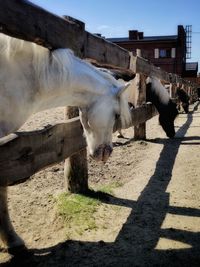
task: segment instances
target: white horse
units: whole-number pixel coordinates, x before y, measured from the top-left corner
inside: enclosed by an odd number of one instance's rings
[[[58,49],[51,51],[35,44],[0,34],[0,138],[15,131],[34,113],[47,109],[60,106],[78,106],[80,109],[80,117],[83,127],[90,155],[96,160],[106,162],[112,151],[112,134],[115,121],[116,115],[120,115],[122,128],[131,123],[131,118],[128,104],[123,95],[123,93],[129,84],[123,85],[117,81],[110,75],[101,72],[91,65],[74,56],[70,50],[66,49]],[[6,187],[0,189],[0,236],[8,247],[12,247],[19,246],[24,244],[20,237],[16,234],[10,222],[7,207],[7,194]]]

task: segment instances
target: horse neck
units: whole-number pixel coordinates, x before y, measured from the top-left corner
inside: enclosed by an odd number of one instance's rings
[[[43,109],[61,106],[76,106],[83,107],[88,106],[96,100],[100,96],[108,95],[111,85],[102,75],[98,73],[94,67],[80,60],[73,55],[70,50],[64,49],[59,49],[52,52],[46,60],[47,61],[40,71],[42,73],[42,77],[40,89],[41,93],[40,98],[40,109]]]
[[[161,85],[159,89],[157,86],[156,88],[154,84],[150,83],[148,83],[147,86],[147,102],[152,102],[158,111],[160,113],[166,111],[166,109],[169,105],[170,104],[170,100],[169,96],[168,96],[165,88]]]
[[[70,80],[71,88],[71,92],[76,95],[77,94],[84,97],[85,98],[89,97],[88,101],[90,102],[91,98],[96,98],[96,97],[109,95],[113,86],[112,81],[113,83],[112,77],[108,78],[106,74],[98,70],[90,64],[83,61],[73,56],[73,62],[71,68]]]

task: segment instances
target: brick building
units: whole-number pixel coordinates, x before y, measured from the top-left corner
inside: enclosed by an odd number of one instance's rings
[[[133,52],[135,55],[136,49],[140,49],[143,57],[148,59],[152,63],[157,66],[171,73],[175,73],[183,77],[197,77],[198,63],[186,63],[186,31],[182,25],[178,25],[177,31],[177,35],[161,36],[151,36],[145,37],[143,33],[136,30],[129,30],[129,37],[121,38],[108,38],[108,40],[128,50]],[[189,72],[187,71],[189,67]]]

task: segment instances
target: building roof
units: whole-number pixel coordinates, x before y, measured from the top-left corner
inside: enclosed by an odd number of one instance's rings
[[[198,62],[188,62],[187,64],[186,62],[185,70],[188,71],[197,71],[198,69]]]
[[[129,39],[129,37],[125,37],[113,38],[107,38],[108,41],[113,42],[133,42],[131,41],[135,42],[140,41],[138,42],[153,41],[162,41],[173,40],[177,40],[178,36],[176,35],[170,35],[166,36],[150,36],[144,37],[141,39]]]

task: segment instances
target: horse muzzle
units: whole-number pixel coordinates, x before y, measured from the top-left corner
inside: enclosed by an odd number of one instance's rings
[[[106,163],[106,162],[110,156],[113,150],[111,146],[109,145],[108,145],[103,144],[99,146],[94,152],[91,156],[95,161],[101,161],[105,163]]]

